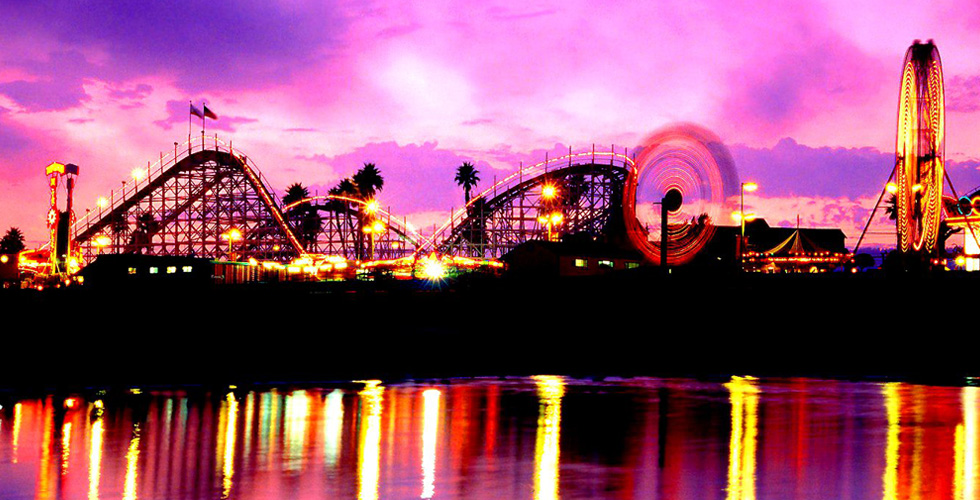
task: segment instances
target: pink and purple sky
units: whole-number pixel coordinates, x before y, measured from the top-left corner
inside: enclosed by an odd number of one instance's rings
[[[205,101],[221,118],[207,126],[253,158],[276,191],[298,181],[322,193],[366,162],[376,163],[386,180],[380,201],[421,228],[443,221],[464,196],[452,179],[463,160],[477,164],[485,188],[526,162],[595,144],[634,147],[649,133],[672,121],[696,122],[714,131],[730,146],[741,178],[761,184],[747,204],[774,225],[794,225],[798,214],[805,226],[842,227],[852,248],[893,165],[899,79],[905,51],[914,39],[934,39],[943,58],[947,99],[947,168],[960,194],[980,184],[980,4],[975,1],[857,1],[794,2],[660,0],[645,2],[369,2],[296,1],[58,2],[0,2],[0,230],[20,226],[32,247],[44,241],[48,195],[42,168],[54,160],[81,166],[75,212],[94,207],[95,200],[187,136],[188,100]]]

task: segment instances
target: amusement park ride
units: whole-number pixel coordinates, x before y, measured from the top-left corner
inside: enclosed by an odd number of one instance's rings
[[[21,255],[21,268],[34,276],[34,283],[71,283],[77,270],[104,254],[193,257],[282,269],[311,279],[382,270],[396,275],[438,277],[453,269],[499,269],[499,259],[522,243],[534,240],[557,241],[564,235],[583,235],[636,249],[652,265],[676,266],[688,263],[712,240],[717,221],[724,220],[746,184],[740,183],[730,154],[716,135],[696,125],[679,124],[650,135],[637,158],[618,150],[577,152],[521,168],[473,198],[430,237],[423,237],[406,221],[381,208],[377,201],[334,195],[311,197],[283,206],[250,157],[215,137],[189,140],[145,167],[134,170],[131,178],[76,220],[72,207],[72,194],[79,167],[55,162],[46,168],[51,191],[48,247]],[[872,219],[887,191],[896,198],[898,251],[903,255],[927,260],[936,256],[941,223],[967,229],[967,252],[980,253],[974,231],[980,220],[980,195],[958,199],[944,169],[944,101],[941,63],[935,44],[914,42],[906,54],[899,105],[895,168],[871,215]],[[57,209],[57,189],[62,179],[67,193],[67,209]],[[948,182],[953,198],[943,196],[943,179]],[[842,254],[829,257],[838,264],[850,256]],[[867,225],[854,251],[861,246]]]

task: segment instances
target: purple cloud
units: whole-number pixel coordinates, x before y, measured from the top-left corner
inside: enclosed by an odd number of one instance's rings
[[[103,50],[107,58],[103,66],[89,68],[86,76],[107,80],[121,81],[151,74],[165,73],[173,75],[181,88],[189,91],[250,88],[260,88],[285,82],[297,70],[305,68],[343,48],[339,40],[349,21],[343,13],[345,9],[331,2],[316,2],[284,8],[277,4],[258,0],[238,2],[233,7],[203,0],[185,0],[176,2],[135,4],[81,4],[42,0],[28,4],[9,2],[0,5],[0,18],[5,19],[5,28],[38,37],[51,37],[67,48]],[[14,89],[21,97],[24,89]]]
[[[945,102],[947,111],[968,113],[980,110],[980,75],[970,76],[971,77],[955,76],[946,81],[946,100]]]
[[[83,55],[76,51],[52,52],[46,61],[29,60],[25,61],[8,62],[11,66],[20,68],[32,74],[37,79],[29,80],[18,80],[0,83],[0,94],[4,94],[29,111],[54,111],[72,108],[90,99],[83,87],[83,81],[86,76],[97,72],[97,67],[87,61]]]

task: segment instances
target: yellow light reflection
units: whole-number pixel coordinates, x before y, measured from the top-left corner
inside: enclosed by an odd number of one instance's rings
[[[18,454],[19,440],[22,416],[22,404],[17,402],[14,406],[13,438],[12,439],[12,463],[18,463]]]
[[[140,424],[135,422],[132,436],[126,456],[126,469],[123,498],[125,500],[135,500],[137,497],[137,483],[139,447],[140,437]]]
[[[223,467],[223,483],[222,498],[228,498],[232,487],[232,481],[234,473],[234,456],[237,426],[236,427],[238,404],[233,393],[229,392],[226,399],[226,405],[227,415],[224,440]]]
[[[423,392],[424,409],[423,414],[423,434],[422,438],[423,454],[422,462],[423,486],[421,498],[426,499],[432,498],[434,494],[434,487],[436,458],[437,436],[439,417],[440,391],[436,389],[429,389]]]
[[[362,408],[362,415],[366,412],[366,417],[362,419],[363,424],[361,430],[359,442],[358,471],[358,500],[376,500],[378,496],[378,483],[380,470],[380,430],[384,387],[380,386],[380,381],[365,381],[365,387],[358,393],[363,403]]]
[[[326,464],[332,467],[336,465],[338,461],[341,441],[344,414],[343,399],[343,391],[339,389],[335,389],[327,396],[324,408],[325,458]]]
[[[62,430],[62,442],[61,444],[62,452],[61,475],[67,475],[69,465],[71,438],[71,432],[72,426],[71,422],[64,422]]]
[[[728,484],[726,498],[730,500],[755,500],[755,480],[759,390],[756,386],[754,377],[735,377],[724,386],[730,391],[730,399],[732,408]]]
[[[564,382],[561,377],[551,376],[535,376],[539,400],[539,413],[535,452],[534,495],[535,500],[558,498],[559,477],[561,401],[564,394]]]
[[[883,500],[897,500],[897,495],[899,454],[900,406],[899,383],[886,383],[882,389],[885,400],[886,411],[888,427],[886,440],[885,461],[885,468],[883,474]]]
[[[99,488],[102,452],[103,430],[103,420],[97,417],[91,429],[89,456],[89,485],[88,496],[89,500],[97,500],[99,496]]]
[[[970,499],[976,498],[977,456],[977,405],[980,388],[971,386],[962,388],[961,395],[961,403],[963,415],[963,423],[956,427],[956,443],[955,452],[957,469],[954,481],[955,498]]]
[[[293,471],[301,469],[303,464],[303,449],[305,445],[306,431],[306,424],[308,419],[309,405],[309,399],[306,391],[296,390],[286,397],[285,406],[285,419],[284,428],[286,443],[286,455],[284,459],[284,469]]]

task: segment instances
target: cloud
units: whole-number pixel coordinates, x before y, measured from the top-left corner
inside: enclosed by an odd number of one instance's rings
[[[946,81],[946,98],[945,103],[947,111],[969,113],[980,110],[980,75],[968,76],[970,77],[955,76]]]
[[[62,46],[99,55],[103,64],[89,69],[86,76],[106,80],[121,81],[151,74],[169,73],[174,76],[179,87],[191,91],[225,89],[263,88],[286,81],[298,70],[332,55],[342,49],[341,37],[348,22],[343,6],[331,1],[285,5],[274,2],[247,0],[235,3],[234,7],[205,0],[182,0],[171,2],[104,4],[66,3],[53,0],[42,0],[28,4],[6,2],[0,5],[0,18],[5,19],[5,30],[19,31],[26,36],[53,40]]]
[[[96,72],[96,66],[90,63],[79,51],[64,51],[51,53],[46,61],[21,61],[13,65],[30,73],[34,79],[30,80],[17,80],[0,83],[0,94],[6,95],[29,112],[62,110],[75,107],[90,99],[83,87],[84,80],[87,76]]]

